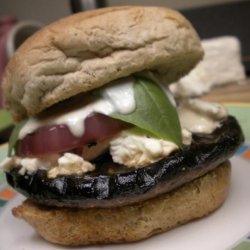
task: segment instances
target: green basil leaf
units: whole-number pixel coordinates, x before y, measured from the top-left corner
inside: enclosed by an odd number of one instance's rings
[[[20,131],[27,121],[28,120],[24,120],[22,121],[17,124],[16,125],[12,132],[9,140],[8,149],[8,155],[10,158],[13,154],[13,150],[17,142],[19,133]]]
[[[177,112],[175,108],[172,104],[168,97],[160,87],[149,79],[140,77],[136,77],[134,83],[134,88],[135,98],[137,106],[134,112],[128,114],[114,113],[110,116],[112,117],[132,124],[144,130],[148,131],[157,137],[162,139],[171,141],[176,143],[180,148],[182,139],[181,130],[180,124]]]

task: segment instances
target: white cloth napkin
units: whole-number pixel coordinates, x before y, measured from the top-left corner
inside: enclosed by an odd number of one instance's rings
[[[203,60],[186,76],[182,78],[176,83],[170,85],[170,88],[176,97],[182,97],[199,96],[209,91],[213,86],[225,84],[245,79],[246,77],[244,70],[244,67],[241,61],[241,47],[239,39],[235,37],[231,36],[224,36],[216,38],[203,40],[202,43],[205,53]]]

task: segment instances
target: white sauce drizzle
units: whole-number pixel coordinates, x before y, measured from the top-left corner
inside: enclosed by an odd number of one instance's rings
[[[84,122],[83,122],[88,115],[93,112],[103,113],[101,114],[109,115],[115,112],[119,112],[123,114],[127,114],[133,112],[136,107],[136,102],[134,96],[133,82],[133,78],[127,77],[115,81],[111,83],[106,87],[101,89],[100,90],[101,97],[96,99],[95,101],[84,106],[79,109],[74,110],[45,119],[31,118],[28,121],[21,130],[18,137],[19,139],[23,139],[27,135],[34,132],[34,131],[43,126],[64,124],[67,125],[72,134],[77,137],[81,137],[84,133]]]
[[[133,78],[129,77],[115,81],[110,86],[110,84],[106,87],[103,89],[102,94],[103,98],[113,105],[114,108],[115,106],[115,111],[120,112],[118,113],[126,114],[130,113],[134,111],[136,107],[136,102],[134,96],[133,82]]]

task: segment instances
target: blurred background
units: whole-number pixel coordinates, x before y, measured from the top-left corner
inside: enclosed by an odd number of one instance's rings
[[[20,20],[27,20],[27,19],[40,21],[45,24],[47,24],[62,17],[70,14],[71,10],[70,1],[66,0],[45,0],[41,1],[35,0],[0,0],[0,15],[11,15],[16,17]],[[187,1],[179,0],[128,0],[124,1],[120,0],[106,0],[106,1],[99,1],[99,5],[102,2],[107,6],[135,5],[146,5],[167,6],[171,8],[180,9],[192,8],[204,6],[217,5],[223,3],[237,2],[232,0],[185,0]],[[93,1],[81,1],[90,5],[92,5],[88,3]]]

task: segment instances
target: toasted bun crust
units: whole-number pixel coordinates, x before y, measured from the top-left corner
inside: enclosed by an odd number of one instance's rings
[[[17,217],[25,220],[34,227],[43,238],[51,242],[63,245],[85,245],[105,243],[131,242],[147,238],[158,233],[163,232],[194,219],[202,217],[211,212],[221,205],[225,198],[229,189],[231,168],[230,162],[226,162],[204,176],[197,179],[187,184],[176,190],[153,199],[132,205],[118,208],[99,208],[88,209],[50,208],[38,205],[29,200],[25,201],[21,206],[13,209],[13,214]]]
[[[192,69],[201,58],[203,54],[199,39],[191,24],[178,12],[166,8],[152,7],[113,7],[76,14],[60,20],[44,28],[32,36],[19,48],[7,67],[3,81],[3,85],[6,107],[10,109],[17,120],[27,116],[34,115],[56,103],[69,98],[75,95],[101,86],[115,79],[123,77],[145,70],[150,69],[162,76],[169,82],[175,81]]]

